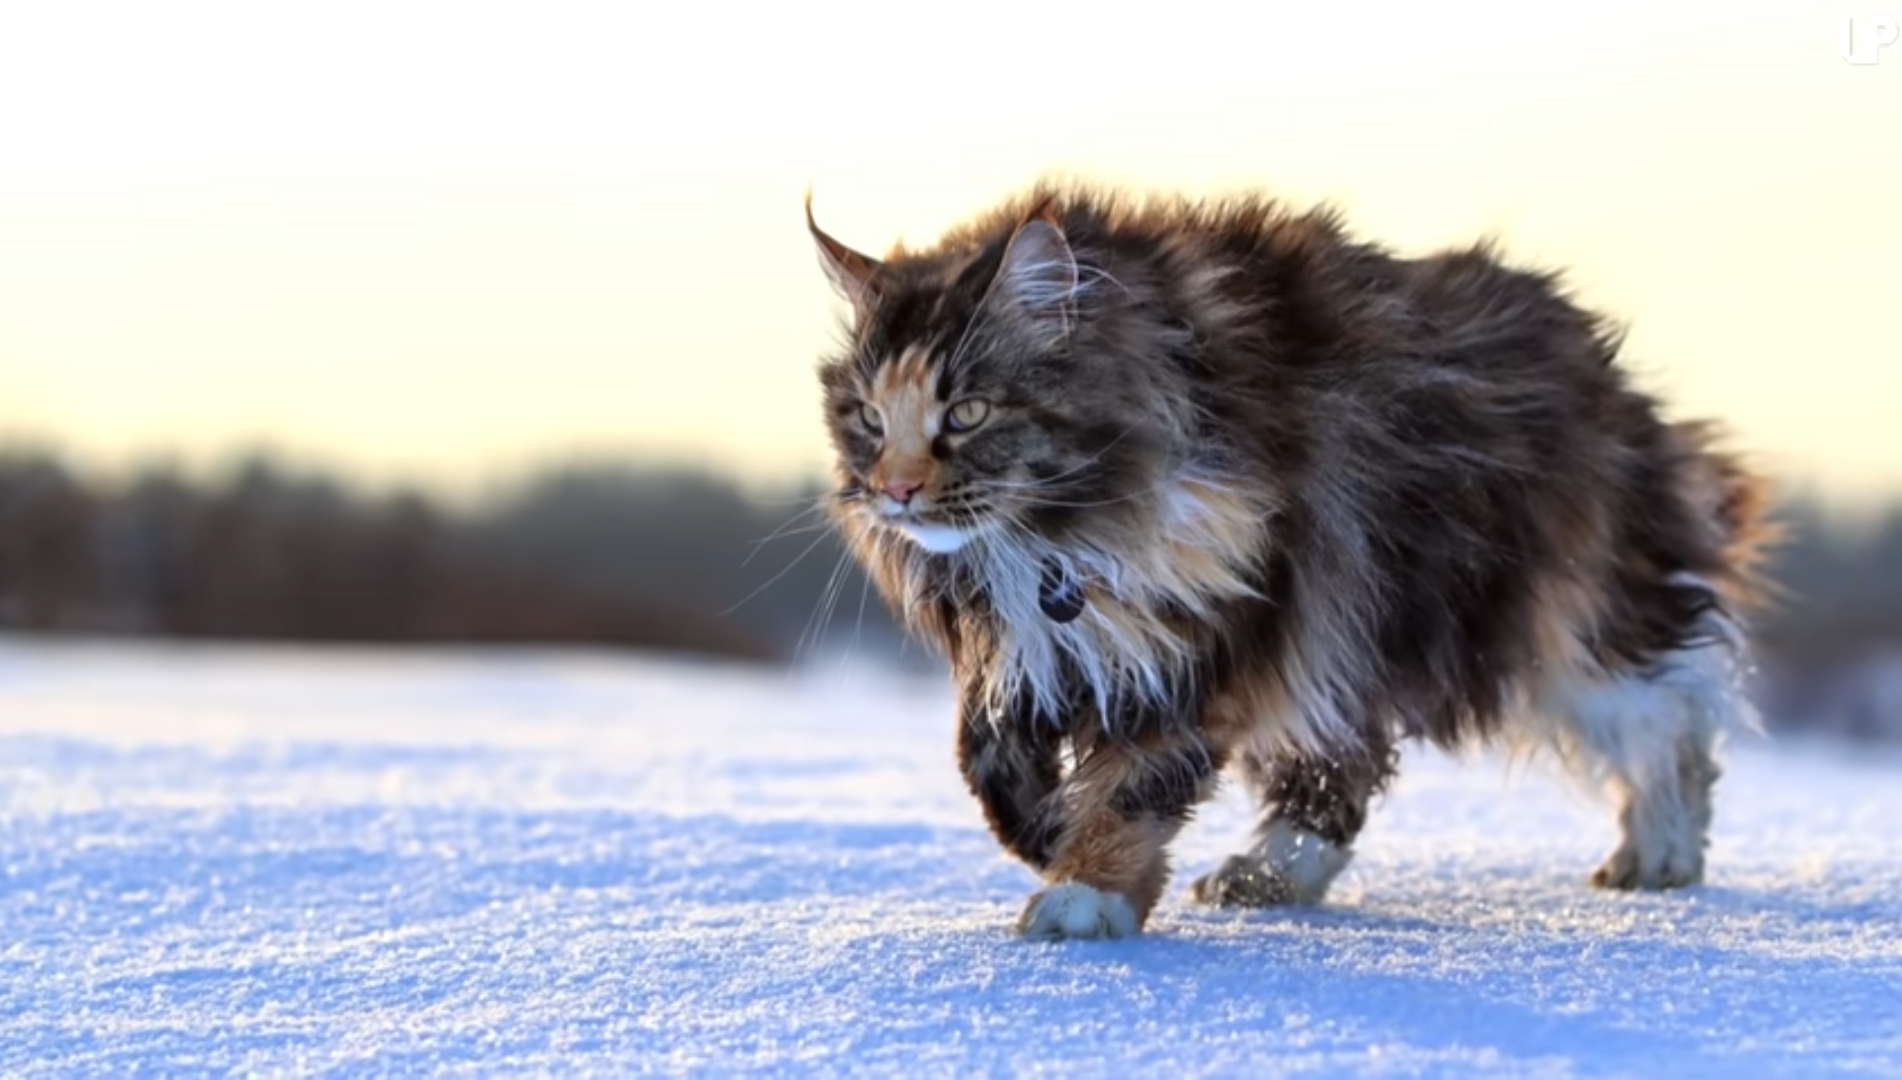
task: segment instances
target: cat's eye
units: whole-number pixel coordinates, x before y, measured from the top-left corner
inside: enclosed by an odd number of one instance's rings
[[[882,434],[883,426],[881,418],[876,407],[868,403],[861,403],[858,408],[858,420],[867,430],[875,434]]]
[[[989,402],[979,398],[966,398],[952,404],[945,415],[945,426],[950,431],[958,433],[967,432],[981,425],[990,416],[991,406]]]

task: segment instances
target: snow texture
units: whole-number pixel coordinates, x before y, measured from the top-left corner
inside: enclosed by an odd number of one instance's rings
[[[998,852],[952,766],[949,692],[935,683],[833,668],[789,674],[597,655],[522,652],[396,653],[41,644],[0,640],[0,1074],[266,1073],[1094,1075],[1902,1075],[1902,760],[1813,743],[1732,748],[1706,886],[1662,896],[1595,893],[1583,881],[1615,839],[1610,813],[1542,767],[1414,753],[1325,907],[1232,915],[1194,907],[1186,883],[1243,844],[1248,813],[1231,791],[1183,837],[1177,880],[1142,937],[1056,945],[1019,941],[1011,927],[1036,880]]]

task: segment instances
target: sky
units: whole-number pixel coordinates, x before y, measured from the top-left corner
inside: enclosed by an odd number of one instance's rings
[[[1102,5],[979,2],[925,6],[810,0],[798,5],[0,3],[0,440],[52,443],[105,468],[156,456],[198,464],[261,448],[370,479],[467,485],[553,459],[635,454],[734,469],[763,484],[818,471],[827,460],[812,366],[836,339],[840,309],[816,264],[800,209],[809,185],[825,228],[865,251],[923,241],[1043,175],[1202,195],[1263,188],[1297,203],[1335,202],[1360,234],[1411,255],[1492,235],[1514,260],[1566,269],[1580,299],[1629,325],[1628,361],[1681,414],[1721,418],[1767,470],[1843,501],[1902,494],[1902,318],[1902,42],[1857,66],[1840,56],[1845,19],[1902,18],[1902,8],[1809,3],[1281,5],[1176,0],[1135,15]]]

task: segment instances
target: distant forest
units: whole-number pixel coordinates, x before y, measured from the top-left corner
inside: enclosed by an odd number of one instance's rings
[[[152,469],[115,482],[81,474],[47,452],[0,452],[0,630],[330,642],[580,643],[705,653],[775,662],[840,647],[891,652],[898,640],[874,595],[860,607],[862,581],[813,507],[822,489],[816,484],[767,499],[750,498],[733,481],[710,473],[601,464],[552,468],[466,509],[417,491],[374,494],[266,459],[251,460],[220,480],[189,479],[175,470]]]
[[[111,480],[73,470],[51,452],[0,451],[0,630],[316,641],[578,643],[685,651],[771,661],[844,648],[897,656],[900,638],[814,507],[824,488],[816,482],[769,498],[751,497],[731,478],[704,472],[601,463],[547,469],[472,506],[457,507],[419,491],[376,494],[262,458],[210,480],[158,468]],[[1852,536],[1806,503],[1782,511],[1791,533],[1773,568],[1788,597],[1760,629],[1770,660],[1789,671],[1810,672],[1902,648],[1902,506]]]

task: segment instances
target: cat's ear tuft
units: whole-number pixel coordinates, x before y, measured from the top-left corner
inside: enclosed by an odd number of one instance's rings
[[[1008,246],[999,273],[996,292],[1025,313],[1048,324],[1061,333],[1067,333],[1074,316],[1080,276],[1077,261],[1050,200],[1040,203],[1017,229]]]
[[[877,298],[875,285],[883,266],[881,262],[848,247],[826,233],[817,225],[812,208],[812,193],[809,188],[805,197],[805,212],[809,231],[816,244],[822,265],[835,287],[856,309],[863,311],[873,306]]]

